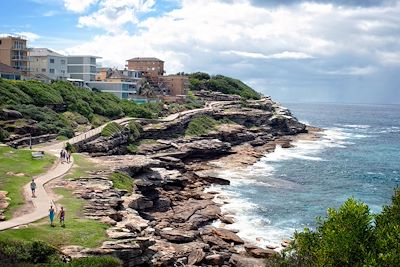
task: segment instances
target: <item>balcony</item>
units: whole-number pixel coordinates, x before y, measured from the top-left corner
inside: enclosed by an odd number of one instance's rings
[[[29,67],[23,66],[12,66],[13,68],[19,71],[25,72],[29,72],[31,71]]]
[[[29,61],[29,58],[27,56],[19,55],[13,55],[12,58],[12,60],[17,61]]]
[[[21,50],[26,51],[29,49],[25,46],[19,45],[13,45],[12,48],[12,50]]]

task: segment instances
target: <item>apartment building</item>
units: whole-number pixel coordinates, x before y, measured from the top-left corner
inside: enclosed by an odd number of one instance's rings
[[[96,60],[101,57],[86,55],[73,55],[67,57],[67,73],[69,74],[70,78],[76,80],[91,81],[95,81],[96,79],[96,71],[97,73]]]
[[[30,48],[28,51],[28,55],[30,59],[29,65],[31,72],[32,76],[43,76],[48,77],[49,80],[65,80],[70,77],[67,72],[67,57],[46,48]]]
[[[138,89],[141,84],[140,72],[134,71],[121,70],[108,68],[98,68],[96,77],[96,81],[92,81],[88,82],[88,86],[94,91],[98,90],[98,91],[111,93],[122,99],[131,99],[137,96]]]
[[[173,96],[180,96],[187,95],[187,94],[189,90],[189,80],[187,76],[181,75],[168,75],[164,76],[160,76],[159,79],[159,87],[168,89],[168,95]]]
[[[163,75],[165,73],[164,68],[164,61],[161,60],[153,57],[138,57],[127,60],[127,64],[126,66],[129,70],[133,70],[137,71],[142,72],[145,77],[148,78],[149,82],[155,84],[158,82],[158,77]]]
[[[0,36],[0,63],[8,65],[17,70],[21,72],[21,74],[27,76],[29,72],[29,68],[28,64],[29,60],[28,56],[27,39],[21,36],[8,36]]]

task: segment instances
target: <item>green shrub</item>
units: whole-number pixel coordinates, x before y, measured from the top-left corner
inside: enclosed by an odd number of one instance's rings
[[[110,122],[102,129],[101,134],[102,136],[107,137],[113,136],[115,134],[120,133],[123,129],[123,127],[117,123],[115,122]]]
[[[91,123],[94,127],[98,127],[110,121],[108,118],[97,114],[94,114],[91,119]]]
[[[134,154],[138,153],[139,149],[138,150],[138,145],[135,143],[131,143],[133,144],[129,144],[127,147],[128,153],[133,154]]]
[[[132,192],[134,183],[132,178],[128,175],[124,173],[120,172],[114,172],[110,177],[110,179],[113,183],[114,188],[125,190],[129,191],[127,192]]]
[[[242,81],[221,75],[217,75],[212,77],[205,73],[198,72],[189,75],[190,89],[195,91],[202,90],[208,90],[221,92],[227,94],[235,94],[240,96],[246,99],[260,99],[260,94],[244,83]]]
[[[215,129],[215,127],[218,123],[217,121],[210,117],[205,115],[200,115],[202,116],[197,116],[192,119],[188,125],[185,132],[185,135],[190,136],[198,136],[206,134],[214,129]]]
[[[137,122],[133,121],[130,121],[128,125],[130,132],[131,141],[135,141],[136,140],[140,137],[142,130],[143,130],[141,125]]]
[[[41,241],[37,241],[29,242],[13,240],[0,240],[0,262],[5,264],[30,263],[45,263],[58,254],[57,249],[50,245]]]
[[[5,142],[3,141],[9,137],[9,133],[5,130],[1,128],[0,129],[0,142]]]
[[[123,266],[123,262],[117,258],[109,256],[103,256],[99,257],[90,257],[74,259],[66,266],[68,267],[121,267]]]
[[[266,266],[349,266],[400,266],[400,189],[397,188],[392,199],[392,204],[384,207],[382,212],[375,217],[370,214],[368,206],[351,198],[344,203],[338,210],[328,209],[328,215],[326,219],[318,219],[317,226],[315,231],[306,228],[303,232],[296,232],[294,236],[294,243],[280,255],[268,260]]]

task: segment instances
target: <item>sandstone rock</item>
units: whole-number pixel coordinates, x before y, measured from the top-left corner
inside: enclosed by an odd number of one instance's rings
[[[264,264],[262,259],[258,259],[241,256],[237,254],[232,254],[231,259],[230,257],[229,263],[236,267],[263,267],[264,265]]]
[[[187,243],[193,241],[196,237],[197,233],[192,231],[173,230],[165,229],[165,228],[159,232],[160,236],[165,239],[171,242],[178,243]]]
[[[147,199],[147,198],[140,194],[133,194],[130,196],[130,200],[129,207],[136,210],[145,210],[149,208],[153,207],[153,201]]]
[[[18,119],[23,118],[23,116],[21,112],[14,110],[3,108],[0,113],[0,118],[5,119],[3,120]]]
[[[287,240],[282,240],[281,245],[283,247],[287,247],[293,242],[291,240],[285,239]]]
[[[200,248],[197,248],[190,253],[188,257],[188,265],[196,265],[198,264],[204,259],[205,255],[204,251]]]
[[[206,264],[216,266],[214,265],[219,266],[223,265],[224,261],[224,259],[222,255],[218,254],[212,254],[214,255],[210,255],[206,256],[205,261]]]
[[[229,216],[223,216],[220,218],[221,222],[222,222],[226,224],[233,224],[235,222],[233,218]]]
[[[237,244],[244,244],[244,242],[241,238],[231,231],[226,229],[219,228],[215,228],[211,231],[213,231],[213,233],[222,239],[228,242],[233,242]]]
[[[259,247],[249,244],[245,244],[244,247],[247,253],[252,256],[256,258],[266,258],[278,253],[278,252],[275,251],[271,249],[263,249]]]

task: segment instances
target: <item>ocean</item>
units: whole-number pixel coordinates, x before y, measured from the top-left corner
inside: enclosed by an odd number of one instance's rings
[[[238,235],[244,239],[262,246],[269,244],[280,244],[281,240],[290,238],[296,230],[301,230],[305,227],[315,227],[316,217],[320,216],[325,217],[327,208],[338,208],[348,197],[353,197],[369,205],[372,213],[379,213],[383,205],[389,204],[394,188],[400,184],[400,105],[361,105],[339,104],[287,104],[282,104],[291,110],[294,116],[304,123],[326,129],[321,134],[321,138],[315,141],[297,141],[294,148],[284,149],[277,147],[275,152],[266,155],[255,164],[239,171],[222,170],[218,176],[231,180],[231,186],[213,186],[210,190],[222,192],[219,198],[225,201],[222,210],[235,215],[236,223],[224,227],[239,230]]]

